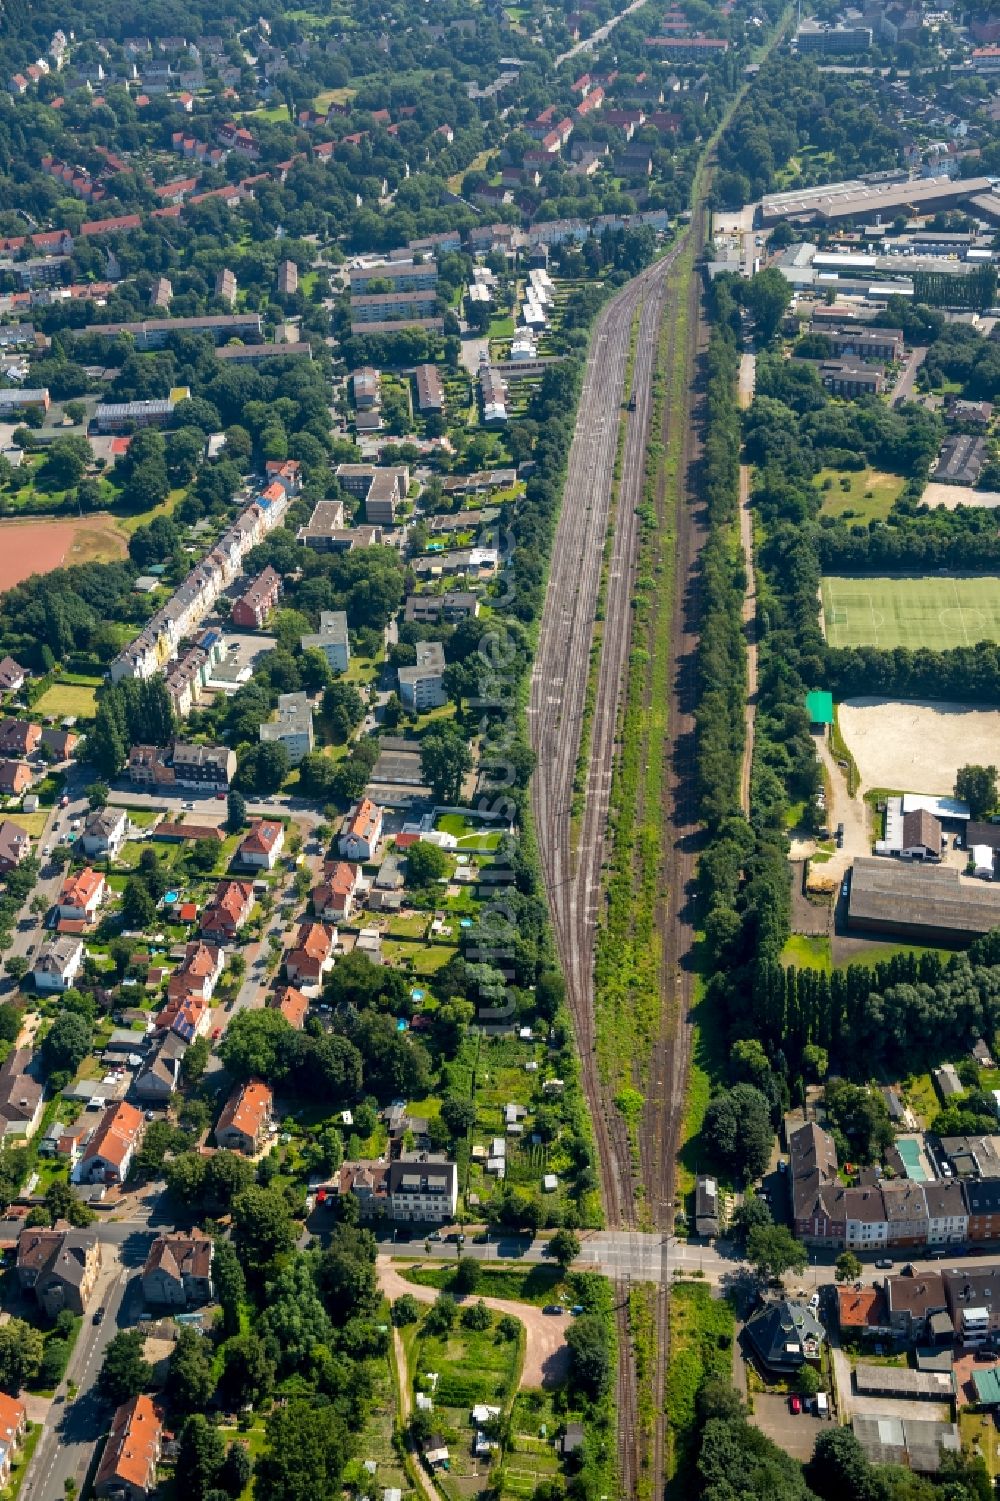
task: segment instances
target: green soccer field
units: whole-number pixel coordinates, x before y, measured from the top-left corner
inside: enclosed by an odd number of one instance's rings
[[[890,649],[900,646],[944,650],[973,645],[982,640],[1000,641],[1000,577],[936,576],[917,578],[850,578],[831,576],[822,578],[822,604],[827,641],[834,647],[869,646]]]

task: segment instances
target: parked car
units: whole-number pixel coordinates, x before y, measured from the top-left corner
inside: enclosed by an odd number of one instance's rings
[[[894,1264],[892,1258],[880,1258],[875,1261],[875,1269],[884,1270],[892,1269]]]
[[[557,1304],[544,1305],[543,1313],[547,1315],[562,1315],[565,1311],[563,1305]]]
[[[789,1409],[792,1414],[797,1415],[801,1413],[802,1409],[802,1405],[801,1400],[798,1396],[793,1394],[789,1399]]]

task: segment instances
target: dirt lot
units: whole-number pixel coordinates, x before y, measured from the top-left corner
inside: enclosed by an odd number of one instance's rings
[[[995,508],[1000,505],[1000,493],[978,490],[971,488],[936,482],[931,482],[926,487],[920,498],[922,503],[932,508],[942,507],[948,510],[953,510],[961,506],[984,508]]]
[[[991,764],[996,758],[996,747],[1000,733],[1000,711],[943,701],[902,701],[864,697],[843,701],[838,710],[840,730],[857,763],[864,788],[876,787],[943,795],[952,794],[957,768],[968,763]]]

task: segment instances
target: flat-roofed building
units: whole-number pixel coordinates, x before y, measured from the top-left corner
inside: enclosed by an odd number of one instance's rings
[[[344,531],[344,506],[341,501],[324,500],[317,503],[307,524],[299,529],[296,535],[297,540],[300,544],[320,552],[343,550],[340,539]]]
[[[276,719],[262,724],[258,730],[261,743],[278,743],[285,747],[290,765],[296,766],[314,748],[314,736],[311,704],[308,695],[304,691],[279,695]]]
[[[319,632],[303,635],[300,639],[301,649],[317,649],[323,653],[332,671],[342,673],[348,670],[350,659],[349,636],[346,611],[321,611]]]
[[[419,712],[439,706],[448,701],[443,682],[446,665],[442,642],[423,642],[416,643],[416,665],[398,668],[398,682],[400,699],[404,706]]]

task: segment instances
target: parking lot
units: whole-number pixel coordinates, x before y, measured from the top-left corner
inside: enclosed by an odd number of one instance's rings
[[[811,1413],[792,1414],[787,1396],[765,1393],[754,1393],[750,1421],[788,1454],[801,1462],[811,1459],[817,1436],[829,1426],[830,1419],[817,1417]]]

